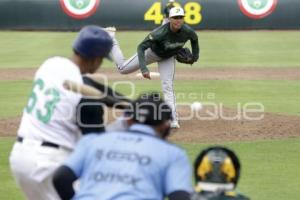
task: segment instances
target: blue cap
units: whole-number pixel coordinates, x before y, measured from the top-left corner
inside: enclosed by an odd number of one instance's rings
[[[100,27],[95,25],[90,25],[83,28],[82,28],[77,37],[73,45],[73,48],[77,53],[86,58],[105,57],[107,57],[111,51],[113,42],[111,38],[107,32]]]

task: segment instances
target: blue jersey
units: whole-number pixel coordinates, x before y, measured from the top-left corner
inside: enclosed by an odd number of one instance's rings
[[[120,199],[125,200],[161,200],[170,194],[175,191],[183,191],[192,192],[191,170],[188,158],[184,150],[155,136],[155,132],[151,127],[143,125],[136,124],[130,127],[129,132],[115,132],[99,135],[88,135],[83,137],[78,144],[73,153],[66,162],[65,165],[72,169],[75,174],[80,178],[80,188],[73,199],[88,200],[94,199],[109,200],[116,200]]]

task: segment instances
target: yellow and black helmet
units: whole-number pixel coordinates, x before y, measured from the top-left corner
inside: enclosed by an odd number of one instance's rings
[[[241,168],[239,160],[235,153],[227,148],[219,146],[214,146],[216,147],[211,147],[204,150],[200,153],[196,160],[194,164],[194,174],[196,183],[200,182],[204,182],[222,184],[231,183],[235,185],[237,184],[240,174],[240,168]]]

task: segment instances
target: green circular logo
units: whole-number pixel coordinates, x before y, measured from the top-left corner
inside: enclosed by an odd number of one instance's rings
[[[78,19],[83,19],[88,17],[95,13],[100,3],[100,0],[60,0],[60,2],[61,6],[66,14],[73,18]]]
[[[278,0],[238,0],[238,3],[241,11],[247,16],[254,19],[260,19],[265,17],[271,14],[275,9],[277,5]]]

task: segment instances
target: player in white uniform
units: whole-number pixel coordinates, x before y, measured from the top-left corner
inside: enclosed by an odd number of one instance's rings
[[[24,110],[16,141],[11,152],[10,161],[11,170],[16,181],[23,191],[27,199],[34,200],[55,200],[59,198],[54,189],[51,181],[53,172],[65,159],[70,154],[81,135],[90,131],[97,132],[105,131],[103,127],[88,127],[80,124],[79,120],[87,124],[98,123],[102,120],[99,112],[102,108],[91,109],[87,107],[78,110],[79,103],[87,100],[82,95],[73,93],[64,89],[63,84],[66,79],[81,84],[86,80],[81,76],[86,73],[94,73],[100,66],[104,57],[108,55],[112,47],[112,41],[110,36],[101,27],[95,26],[86,26],[80,32],[73,46],[74,53],[71,59],[60,57],[56,57],[50,58],[44,62],[35,74],[33,88],[27,105]],[[100,116],[91,120],[85,113],[87,110],[89,116]]]
[[[180,49],[184,46],[187,41],[191,42],[193,57],[193,62],[197,61],[199,57],[199,50],[198,37],[195,31],[190,27],[184,23],[184,10],[180,7],[173,7],[170,11],[169,18],[170,22],[163,25],[152,31],[139,45],[137,49],[137,53],[126,61],[116,39],[112,30],[110,36],[111,34],[114,44],[112,49],[111,56],[117,66],[118,71],[122,74],[128,74],[136,71],[140,69],[144,78],[151,79],[149,70],[147,67],[148,64],[154,63],[158,63],[158,71],[159,71],[162,84],[162,89],[165,101],[171,106],[173,121],[171,125],[172,128],[179,128],[178,118],[176,110],[176,101],[173,84],[175,73],[175,59],[174,57]]]

